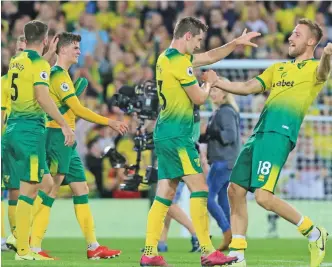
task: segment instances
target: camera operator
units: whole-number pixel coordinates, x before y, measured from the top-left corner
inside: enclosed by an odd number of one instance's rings
[[[232,238],[232,235],[230,225],[230,209],[228,199],[227,190],[229,183],[230,174],[234,164],[240,148],[239,110],[239,109],[232,95],[216,88],[212,88],[210,96],[214,104],[218,107],[209,119],[208,125],[206,131],[205,138],[208,145],[207,154],[208,163],[210,164],[210,170],[207,177],[207,183],[209,188],[208,203],[208,209],[210,213],[214,218],[223,232],[224,238],[223,242],[218,249],[221,251],[227,250]],[[215,199],[218,195],[218,205]]]

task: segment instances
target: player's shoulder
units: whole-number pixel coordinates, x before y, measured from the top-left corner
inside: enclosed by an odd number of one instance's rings
[[[193,56],[192,55],[184,54],[180,53],[177,49],[173,48],[167,48],[163,53],[163,57],[167,58],[171,63],[175,63],[184,62],[189,63],[187,62],[192,62],[193,58]]]
[[[24,51],[20,53],[17,57],[18,59],[23,58],[24,58],[24,54],[33,64],[44,64],[49,66],[49,64],[47,60],[45,58],[38,54],[38,52],[33,50],[24,50]]]
[[[51,68],[50,76],[51,80],[69,80],[69,79],[65,70],[61,67],[57,65],[56,65]]]

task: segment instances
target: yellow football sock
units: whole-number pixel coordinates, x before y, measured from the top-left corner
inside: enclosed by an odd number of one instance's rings
[[[16,230],[15,228],[17,239],[17,253],[20,255],[26,255],[30,250],[29,241],[30,229],[31,227],[32,209],[33,202],[34,200],[26,196],[20,195],[18,199],[18,201],[16,211]]]
[[[39,211],[40,207],[41,209],[41,205],[43,201],[43,200],[47,194],[40,190],[39,190],[36,198],[35,198],[32,210],[32,217],[35,218],[35,217]]]
[[[238,237],[237,235],[233,235],[232,238],[231,244],[229,245],[230,251],[234,251],[243,252],[243,254],[246,249],[247,247],[247,242],[244,236],[242,237]]]
[[[209,219],[207,207],[207,202],[208,192],[204,191],[197,192],[192,192],[190,199],[190,212],[194,228],[201,247],[201,252],[203,255],[207,255],[215,251],[215,249],[212,244],[209,234]]]
[[[154,256],[158,255],[157,245],[161,235],[164,225],[164,221],[170,206],[172,204],[171,200],[166,199],[156,196],[152,206],[151,207],[148,216],[147,224],[146,241],[145,246],[144,255],[150,256]]]
[[[298,226],[298,230],[302,235],[307,237],[313,229],[314,227],[314,225],[310,218],[309,218],[305,216],[301,220],[302,222]]]
[[[8,216],[11,232],[13,234],[16,227],[16,214],[17,200],[8,200]]]
[[[5,230],[5,224],[4,220],[5,214],[5,206],[3,200],[1,200],[1,238],[5,238],[6,237]]]
[[[51,208],[55,199],[45,194],[43,197],[43,200],[40,206],[39,210],[36,215],[33,219],[31,234],[31,238],[30,245],[33,248],[41,248],[42,246],[41,244],[49,224],[49,220],[50,216]]]
[[[80,226],[85,238],[88,245],[91,244],[96,243],[97,241],[95,233],[94,221],[93,218],[88,201],[88,195],[83,195],[79,196],[73,196],[73,200],[75,209],[75,213]]]

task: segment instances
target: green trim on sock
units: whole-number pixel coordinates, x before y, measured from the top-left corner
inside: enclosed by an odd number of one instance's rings
[[[8,205],[12,206],[16,206],[18,201],[19,200],[8,200]]]
[[[229,248],[230,251],[245,251],[245,249],[244,248],[240,249],[233,248]]]
[[[75,205],[78,204],[87,204],[88,202],[88,196],[87,194],[85,195],[77,196],[73,196],[73,202]]]
[[[48,196],[46,193],[40,190],[38,191],[38,195],[43,201],[44,199],[44,198]]]
[[[53,204],[55,199],[45,194],[44,198],[43,199],[42,205],[43,205],[47,206],[51,208]]]
[[[157,197],[156,195],[155,200],[169,207],[170,205],[171,207],[172,202],[171,200],[162,198],[158,196]]]
[[[31,205],[33,205],[34,201],[34,199],[32,199],[26,196],[22,195],[21,194],[18,198],[18,200],[24,201],[25,202]]]
[[[302,233],[304,236],[310,235],[308,234],[313,230],[314,226],[313,224],[306,232]]]
[[[204,191],[199,191],[191,193],[190,198],[208,198],[208,192]]]

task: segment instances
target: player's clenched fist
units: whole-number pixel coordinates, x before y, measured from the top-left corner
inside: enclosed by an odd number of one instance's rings
[[[324,49],[324,53],[328,55],[332,55],[332,43],[328,43],[325,47]]]
[[[124,122],[112,120],[109,120],[109,124],[108,122],[109,127],[116,131],[122,135],[124,135],[128,130],[128,125]]]
[[[207,82],[211,84],[214,84],[218,79],[218,77],[215,71],[211,70],[204,72],[202,76],[202,81]]]

